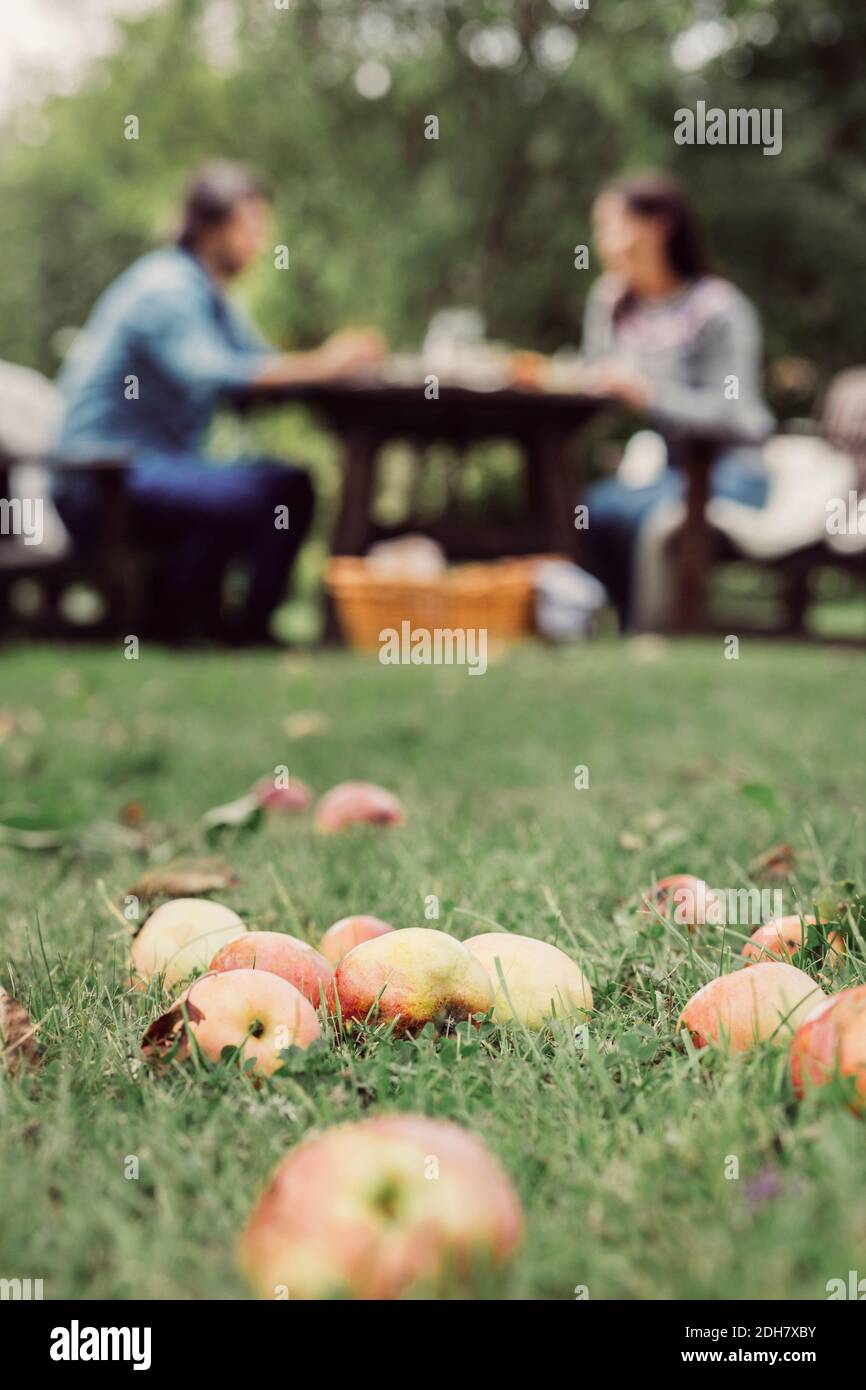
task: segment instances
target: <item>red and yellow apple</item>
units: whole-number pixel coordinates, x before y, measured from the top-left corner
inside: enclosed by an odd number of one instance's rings
[[[462,943],[440,931],[423,928],[410,928],[390,932],[356,946],[343,958],[336,972],[336,986],[343,1019],[363,1021],[376,1005],[379,1020],[395,1021],[395,1032],[415,1032],[431,1021],[440,1027],[488,1012],[494,999],[486,970]]]
[[[320,1036],[318,1017],[310,1002],[292,984],[266,970],[238,969],[216,974],[210,974],[194,981],[169,1011],[151,1025],[143,1039],[145,1055],[159,1057],[180,1042],[180,1055],[184,1055],[188,1047],[187,1029],[205,1056],[213,1062],[219,1062],[224,1047],[240,1048],[244,1066],[252,1060],[255,1075],[271,1075],[281,1064],[280,1053],[292,1045],[305,1049]]]
[[[826,1000],[813,1010],[797,1030],[791,1045],[791,1073],[795,1092],[801,1100],[809,1088],[825,1086],[837,1077],[844,1080],[853,1078],[851,1108],[856,1113],[866,1113],[866,984],[846,989]]]
[[[228,907],[207,899],[179,898],[162,904],[147,919],[132,943],[132,964],[134,972],[144,981],[162,973],[166,988],[171,988],[194,973],[206,972],[214,953],[247,930],[240,917]]]
[[[347,953],[361,943],[378,937],[394,930],[391,926],[375,916],[361,914],[340,919],[325,932],[320,941],[320,950],[323,956],[336,968]]]
[[[777,1045],[788,1043],[795,1029],[826,995],[808,975],[790,964],[776,961],[761,963],[717,977],[701,989],[688,1001],[679,1018],[678,1029],[685,1028],[696,1048],[713,1045],[730,1052],[744,1051],[761,1042],[770,1041]]]
[[[796,914],[770,920],[754,932],[742,951],[743,957],[751,961],[772,959],[791,960],[804,946],[806,938],[805,928],[816,925],[816,918],[812,915],[802,918]],[[838,932],[828,933],[827,944],[827,965],[838,966],[845,953],[844,940]]]
[[[282,1161],[253,1211],[242,1240],[241,1261],[249,1282],[262,1298],[392,1300],[408,1294],[434,1294],[467,1287],[474,1271],[506,1262],[518,1247],[524,1226],[520,1201],[510,1180],[480,1138],[450,1122],[413,1115],[388,1115],[331,1128],[294,1148]]]
[[[722,919],[723,904],[718,894],[708,887],[705,881],[689,874],[673,874],[658,880],[643,900],[643,911],[647,916],[654,911],[664,917],[672,915],[673,921],[692,930],[697,926],[718,924]]]
[[[360,781],[340,783],[324,794],[317,804],[315,815],[315,826],[322,831],[340,831],[356,824],[368,824],[383,827],[390,827],[402,824],[405,819],[404,809],[398,798],[388,791],[371,783]]]
[[[504,1023],[515,1018],[530,1029],[541,1028],[552,1016],[585,1019],[593,1006],[591,988],[579,966],[559,948],[541,940],[510,933],[493,932],[479,935],[466,941],[466,947],[485,969],[491,984],[494,1001],[492,1020]],[[501,968],[504,986],[497,965]]]
[[[217,952],[210,964],[210,970],[218,973],[240,969],[257,969],[271,972],[287,981],[300,991],[315,1009],[323,998],[329,1010],[334,1008],[334,972],[329,962],[314,948],[305,942],[285,933],[261,931],[250,931],[232,941]]]
[[[295,813],[306,810],[311,804],[312,794],[308,786],[299,779],[289,777],[285,785],[278,784],[274,778],[266,777],[256,783],[252,790],[252,794],[260,806],[269,814]]]

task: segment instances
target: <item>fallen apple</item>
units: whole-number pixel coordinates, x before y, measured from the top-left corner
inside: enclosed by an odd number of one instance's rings
[[[277,932],[251,931],[237,938],[217,952],[210,964],[210,971],[222,972],[240,969],[258,969],[270,972],[293,984],[316,1009],[323,998],[330,1011],[334,1006],[334,972],[329,962],[314,948],[305,942],[287,934]]]
[[[490,980],[494,998],[493,1021],[503,1023],[515,1018],[529,1028],[539,1028],[553,1016],[585,1019],[593,1006],[591,989],[579,966],[559,948],[540,940],[516,934],[495,932],[478,935],[465,941],[466,947],[483,966]],[[501,967],[504,986],[496,966]]]
[[[336,986],[343,1019],[363,1020],[376,1005],[379,1019],[396,1022],[397,1032],[415,1032],[431,1021],[440,1027],[488,1012],[494,999],[486,971],[463,944],[443,932],[424,928],[410,928],[390,932],[356,946],[344,957],[336,971]]]
[[[364,1300],[392,1300],[408,1294],[453,1292],[468,1287],[475,1270],[505,1263],[520,1243],[523,1225],[521,1204],[510,1180],[480,1138],[450,1122],[413,1115],[387,1115],[335,1127],[301,1143],[283,1159],[253,1211],[242,1240],[241,1261],[248,1280],[261,1298],[303,1300],[342,1297]]]
[[[807,933],[804,928],[817,924],[815,916],[790,915],[769,921],[754,932],[742,950],[743,957],[750,961],[772,959],[790,960],[805,946]],[[838,932],[831,932],[827,938],[827,965],[838,966],[845,953],[844,940]]]
[[[315,824],[320,831],[339,831],[355,824],[367,824],[385,827],[397,826],[404,822],[405,814],[402,804],[396,796],[382,788],[370,783],[358,781],[341,783],[326,792],[318,802],[315,814]]]
[[[723,903],[718,893],[708,887],[705,881],[689,874],[677,874],[667,876],[657,881],[643,900],[643,911],[646,915],[656,913],[664,917],[672,914],[673,921],[692,930],[697,926],[718,924],[723,919]]]
[[[856,1113],[866,1113],[866,984],[846,989],[828,999],[813,1010],[797,1030],[791,1045],[791,1075],[796,1094],[802,1099],[809,1088],[825,1086],[837,1077],[849,1081],[851,1088],[850,1108]]]
[[[284,786],[271,777],[261,779],[253,788],[252,793],[258,803],[268,814],[294,813],[306,810],[311,804],[312,794],[309,788],[299,779],[289,778]]]
[[[320,942],[320,950],[323,956],[336,968],[347,953],[357,945],[394,930],[391,926],[375,916],[365,915],[357,915],[343,918],[334,923],[323,935]]]
[[[745,1051],[760,1042],[787,1043],[795,1029],[815,1006],[826,997],[822,989],[804,972],[787,963],[773,961],[761,963],[717,977],[701,989],[688,1001],[679,1018],[678,1027],[687,1030],[696,1049],[711,1044],[731,1052]]]
[[[210,900],[194,898],[178,898],[162,904],[147,919],[132,943],[132,964],[135,972],[143,981],[163,973],[165,988],[171,988],[194,973],[207,970],[214,953],[246,931],[243,921],[232,909]]]
[[[179,1045],[181,1056],[188,1050],[188,1029],[205,1056],[217,1063],[225,1047],[240,1048],[244,1066],[252,1061],[251,1071],[257,1075],[271,1075],[281,1064],[280,1053],[292,1045],[305,1049],[320,1035],[318,1018],[311,1004],[295,987],[280,977],[265,970],[239,969],[204,976],[193,982],[169,1011],[151,1025],[144,1035],[143,1050],[147,1056],[159,1056]]]

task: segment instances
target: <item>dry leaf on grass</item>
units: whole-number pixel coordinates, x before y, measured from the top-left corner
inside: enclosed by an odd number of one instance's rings
[[[255,794],[249,793],[233,801],[213,808],[205,813],[200,823],[208,838],[216,838],[223,830],[245,831],[257,828],[264,818],[264,811]]]
[[[300,711],[286,717],[283,727],[285,734],[292,739],[299,739],[319,735],[325,732],[329,726],[329,719],[323,714],[316,711]]]
[[[624,831],[619,834],[618,839],[619,846],[624,850],[630,852],[637,852],[645,848],[645,842],[641,837],[628,831]]]
[[[183,1059],[189,1055],[189,1038],[186,1025],[187,1021],[195,1023],[203,1018],[202,1012],[188,1000],[178,1003],[151,1023],[143,1035],[141,1046],[143,1054],[149,1061],[164,1062],[174,1058]]]
[[[4,990],[0,987],[0,1060],[4,1061],[10,1071],[14,1074],[22,1067],[38,1066],[40,1059],[39,1048],[36,1039],[36,1029],[24,1007]]]
[[[796,861],[796,853],[791,845],[783,842],[755,857],[748,868],[752,875],[764,875],[771,878],[781,878],[786,877],[793,871]]]
[[[160,896],[173,897],[189,897],[232,888],[238,884],[238,877],[228,865],[219,860],[179,861],[178,862],[146,871],[128,894],[145,900]]]

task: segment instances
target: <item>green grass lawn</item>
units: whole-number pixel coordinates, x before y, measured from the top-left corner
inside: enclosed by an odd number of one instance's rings
[[[350,655],[181,657],[145,650],[137,663],[116,652],[24,650],[2,654],[0,706],[18,721],[0,744],[0,820],[26,813],[91,829],[65,848],[38,852],[0,847],[0,979],[38,1019],[45,1057],[41,1070],[0,1078],[0,1277],[44,1278],[46,1298],[229,1298],[246,1294],[235,1263],[235,1241],[256,1195],[280,1155],[310,1129],[384,1110],[447,1116],[480,1132],[515,1180],[527,1210],[526,1244],[510,1270],[487,1292],[502,1298],[570,1299],[584,1285],[592,1298],[825,1298],[827,1280],[866,1269],[866,1128],[832,1097],[796,1108],[782,1049],[766,1048],[732,1059],[690,1052],[674,1031],[679,1008],[695,988],[730,963],[731,940],[710,927],[691,940],[628,914],[628,901],[658,874],[688,869],[718,887],[746,888],[754,856],[784,840],[796,851],[792,879],[781,880],[787,912],[831,879],[864,880],[864,657],[853,652],[750,646],[729,661],[718,644],[606,644],[565,651],[515,650],[478,679],[460,670],[385,667]],[[467,936],[493,925],[556,942],[578,959],[592,981],[597,1007],[586,1051],[564,1026],[538,1037],[486,1027],[458,1052],[453,1039],[317,1046],[259,1090],[228,1065],[204,1075],[181,1063],[156,1076],[137,1062],[138,1041],[161,999],[126,987],[127,932],[115,912],[146,862],[116,834],[124,806],[137,802],[153,844],[182,839],[197,853],[196,818],[282,763],[320,792],[343,778],[371,778],[401,794],[409,813],[403,829],[318,837],[304,815],[220,843],[241,881],[221,897],[256,926],[317,938],[338,917],[356,911]],[[288,715],[320,711],[328,725],[299,739],[285,730]],[[839,983],[866,979],[864,963],[849,958]],[[424,921],[428,895],[439,897],[439,921]],[[589,767],[589,788],[574,789],[575,766]],[[140,1159],[138,1181],[123,1176],[128,1155]]]

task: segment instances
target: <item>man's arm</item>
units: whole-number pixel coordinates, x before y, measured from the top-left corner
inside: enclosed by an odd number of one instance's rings
[[[313,384],[349,377],[374,365],[382,358],[385,348],[384,341],[376,331],[371,329],[346,329],[333,334],[319,348],[306,352],[276,354],[262,362],[252,384],[263,387]]]
[[[141,349],[166,375],[191,392],[221,390],[253,385],[276,386],[323,382],[350,376],[382,359],[385,344],[379,334],[370,329],[348,329],[335,333],[318,348],[308,352],[285,353],[239,349],[226,344],[215,330],[206,298],[194,296],[180,303],[174,290],[151,295],[139,309],[136,332]]]

